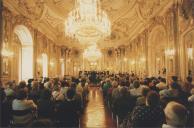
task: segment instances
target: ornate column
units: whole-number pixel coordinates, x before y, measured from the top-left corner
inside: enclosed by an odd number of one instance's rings
[[[179,26],[178,22],[179,18],[178,19],[179,15],[178,12],[178,8],[177,4],[174,4],[172,8],[173,10],[172,9],[173,20],[172,18],[173,22],[173,27],[174,37],[174,41],[175,55],[174,60],[175,58],[174,63],[174,70],[175,68],[174,72],[176,76],[177,75],[179,78],[180,74],[180,66],[179,62],[180,58],[179,43]]]
[[[144,47],[145,53],[145,60],[146,58],[145,66],[146,64],[145,69],[145,75],[148,76],[148,30],[145,30],[144,35],[144,41],[145,45],[144,43],[145,49]]]

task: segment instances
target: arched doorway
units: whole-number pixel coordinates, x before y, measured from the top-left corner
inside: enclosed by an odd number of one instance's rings
[[[19,78],[19,82],[21,80],[27,80],[31,78],[33,78],[33,42],[31,34],[29,30],[26,26],[22,25],[17,25],[14,30],[14,32],[18,37],[20,41],[21,45],[20,44],[19,56],[18,61],[19,59],[19,70],[18,74]]]
[[[157,26],[159,27],[154,28],[151,33],[149,37],[148,48],[148,70],[149,76],[165,76],[165,74],[164,70],[166,70],[166,62],[165,51],[167,47],[167,37],[166,32],[163,26]]]

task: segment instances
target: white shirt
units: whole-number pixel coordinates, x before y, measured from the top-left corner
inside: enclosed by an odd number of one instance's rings
[[[38,106],[32,101],[34,100],[28,100],[24,99],[26,100],[21,100],[15,99],[14,101],[13,99],[12,105],[12,109],[15,110],[23,110],[32,108],[36,108]]]
[[[163,123],[162,128],[177,128],[177,127],[166,124],[164,124]]]
[[[162,82],[159,83],[155,86],[157,87],[161,90],[168,88],[167,87],[166,83]]]
[[[190,102],[194,102],[194,95],[193,95],[189,97],[188,100]]]

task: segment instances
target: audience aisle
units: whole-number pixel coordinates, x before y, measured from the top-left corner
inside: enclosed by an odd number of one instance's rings
[[[111,114],[105,106],[104,103],[103,99],[102,94],[99,89],[98,87],[90,87],[89,100],[88,104],[87,105],[83,115],[81,119],[81,128],[89,128],[93,127],[98,128],[115,128],[116,126],[115,122],[112,120],[111,115]]]

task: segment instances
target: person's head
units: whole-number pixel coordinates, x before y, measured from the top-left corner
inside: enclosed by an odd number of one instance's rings
[[[194,96],[194,88],[192,88],[190,92],[192,96],[193,94]]]
[[[76,83],[72,82],[71,84],[71,88],[74,88],[75,90],[76,86]]]
[[[178,84],[173,82],[173,83],[170,84],[170,89],[179,89],[179,85]]]
[[[173,82],[177,82],[178,81],[178,77],[177,76],[173,76],[171,77]]]
[[[123,89],[122,87],[120,91],[121,95],[121,96],[126,97],[129,93],[130,95],[130,93],[126,87],[123,87]]]
[[[81,81],[79,81],[83,84],[87,83],[86,82],[86,79],[85,78],[81,78]]]
[[[134,88],[139,88],[140,86],[140,82],[137,80],[136,79],[133,83]]]
[[[146,97],[149,92],[151,89],[149,87],[145,87],[143,88],[142,89],[142,96]]]
[[[13,84],[13,82],[12,81],[8,81],[6,84],[7,89],[8,88],[12,88]]]
[[[118,82],[117,81],[113,81],[112,83],[112,87],[115,88],[119,87],[118,86]]]
[[[33,79],[28,79],[28,84],[31,84],[33,81]]]
[[[38,89],[39,84],[38,81],[32,81],[32,89]]]
[[[120,82],[120,86],[125,86],[126,85],[125,80],[121,80]]]
[[[45,78],[45,81],[48,82],[50,81],[50,78]]]
[[[69,83],[65,80],[64,79],[61,83],[61,87],[69,87]]]
[[[166,123],[169,125],[176,127],[184,127],[187,121],[187,109],[182,105],[176,102],[172,101],[173,102],[169,102],[165,108],[164,110],[166,118]]]
[[[166,79],[165,78],[161,78],[160,81],[161,82],[166,83]]]
[[[154,91],[149,91],[146,97],[146,105],[151,106],[149,107],[154,107],[159,105],[160,101],[160,99],[159,94],[158,94]]]
[[[68,99],[72,100],[74,98],[75,94],[76,93],[74,89],[70,88],[67,90],[67,91],[66,95]]]
[[[187,82],[192,83],[192,77],[187,77],[186,80],[187,78]]]
[[[25,88],[27,86],[25,81],[20,81],[19,86],[19,88]]]
[[[44,89],[41,93],[40,98],[43,99],[49,99],[47,100],[51,99],[51,91],[47,89]]]
[[[27,92],[23,89],[19,89],[16,93],[16,98],[19,100],[23,100],[27,98]]]

